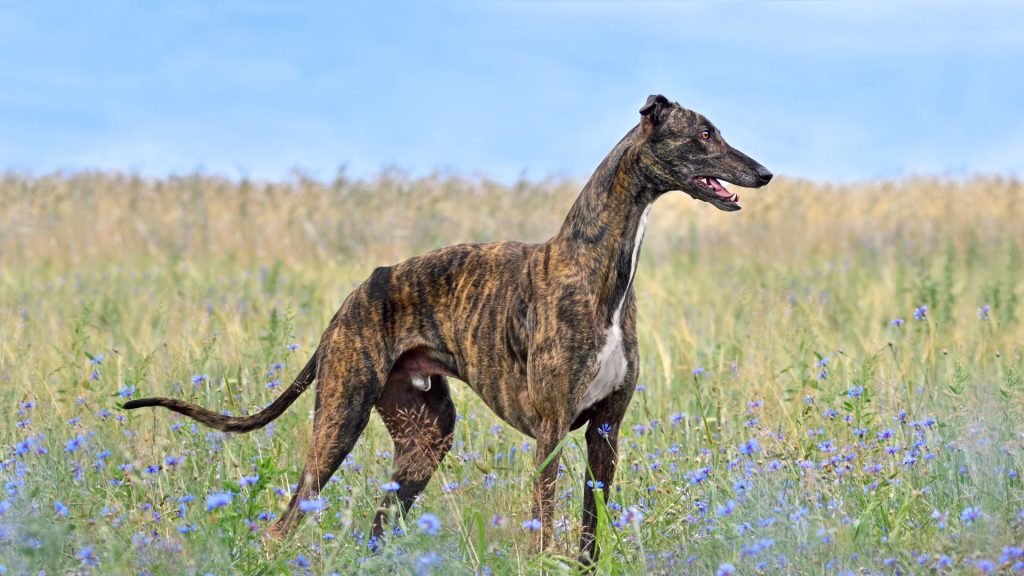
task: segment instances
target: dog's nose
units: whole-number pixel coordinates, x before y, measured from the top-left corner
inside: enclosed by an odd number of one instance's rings
[[[762,166],[758,166],[757,173],[761,186],[768,184],[771,180],[774,175],[766,168]]]

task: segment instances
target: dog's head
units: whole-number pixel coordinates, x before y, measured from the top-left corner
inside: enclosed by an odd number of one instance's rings
[[[651,95],[640,110],[643,141],[639,151],[642,169],[662,191],[681,190],[697,199],[708,202],[724,211],[740,210],[739,196],[725,188],[720,181],[724,181],[747,188],[757,188],[765,185],[772,179],[772,173],[756,161],[728,144],[714,125],[702,115],[684,108],[661,95]]]

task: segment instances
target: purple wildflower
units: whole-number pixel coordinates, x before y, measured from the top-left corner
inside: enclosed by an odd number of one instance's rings
[[[432,536],[436,536],[439,532],[441,525],[439,518],[435,515],[431,513],[423,513],[417,521],[416,525],[420,531]]]

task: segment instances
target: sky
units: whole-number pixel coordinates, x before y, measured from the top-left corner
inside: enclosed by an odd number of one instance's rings
[[[247,2],[0,2],[0,169],[39,175],[56,171],[117,170],[155,177],[199,171],[236,178],[286,179],[296,168],[317,179],[330,180],[342,169],[348,177],[367,178],[393,167],[416,177],[438,171],[510,181],[520,178],[587,177],[613,145],[639,120],[638,111],[649,94],[660,93],[710,117],[729,142],[781,175],[839,182],[926,174],[959,177],[980,173],[1024,176],[1024,3],[852,1],[691,1],[623,2],[580,1],[277,3]]]

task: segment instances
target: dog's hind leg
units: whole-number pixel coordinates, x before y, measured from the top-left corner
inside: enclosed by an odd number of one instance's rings
[[[299,506],[302,501],[314,498],[328,481],[340,464],[352,449],[367,425],[372,408],[380,393],[384,376],[366,370],[366,365],[352,362],[350,356],[358,351],[354,347],[346,350],[348,358],[332,358],[328,353],[320,367],[312,439],[298,486],[289,503],[286,511],[269,530],[269,536],[276,538],[284,537],[298,522],[303,514]]]
[[[374,520],[373,528],[374,544],[383,535],[385,525],[393,513],[405,514],[417,496],[422,492],[452,444],[456,414],[446,377],[440,375],[420,376],[429,379],[427,390],[414,386],[408,374],[393,373],[384,391],[377,402],[377,408],[394,442],[394,467],[392,481],[398,484],[398,491],[387,491]]]

